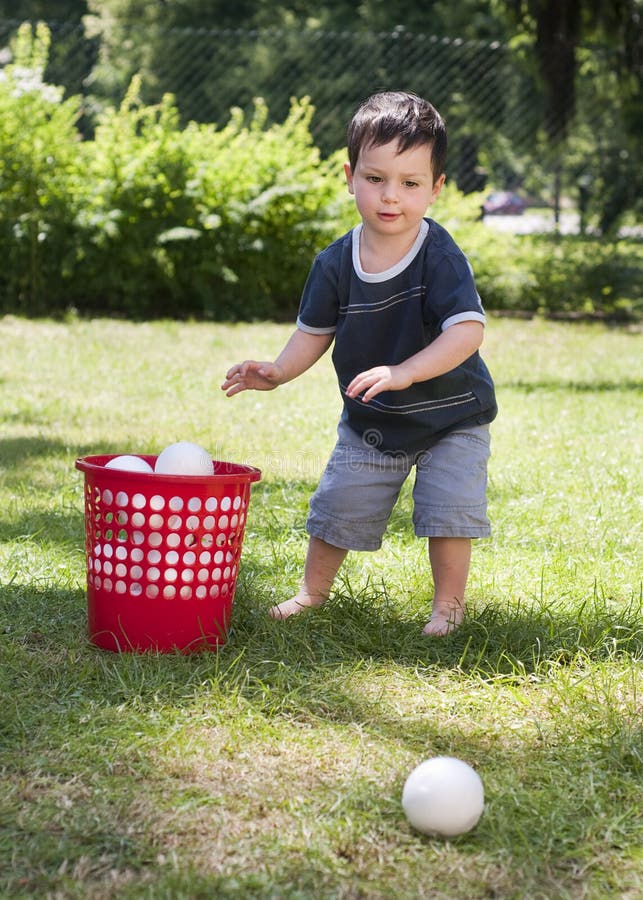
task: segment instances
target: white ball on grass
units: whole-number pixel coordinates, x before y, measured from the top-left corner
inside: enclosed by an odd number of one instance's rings
[[[158,456],[154,468],[155,474],[206,476],[214,474],[214,466],[211,456],[202,446],[186,441],[180,441],[166,447]]]
[[[451,757],[434,757],[419,764],[409,775],[404,785],[402,797],[402,805],[406,816],[412,827],[423,833],[451,837],[466,833],[475,827],[483,813],[484,805],[484,788],[480,778],[473,768],[461,760]]]
[[[145,460],[137,456],[125,454],[111,459],[105,464],[105,468],[144,473],[151,473],[154,471],[151,465]]]

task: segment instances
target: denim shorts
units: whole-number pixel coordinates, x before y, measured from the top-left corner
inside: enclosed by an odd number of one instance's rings
[[[364,444],[360,436],[340,420],[337,441],[319,484],[311,499],[306,528],[309,535],[319,538],[332,545],[350,550],[377,550],[380,546],[392,511],[404,482],[415,467],[415,479],[412,492],[414,530],[417,537],[453,537],[482,538],[490,535],[486,496],[488,459],[490,454],[489,425],[476,426],[449,433],[430,449],[413,456],[383,452]]]

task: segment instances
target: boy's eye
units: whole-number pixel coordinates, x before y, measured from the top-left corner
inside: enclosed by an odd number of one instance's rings
[[[379,176],[372,175],[368,175],[367,177],[366,175],[366,180],[371,183],[381,183],[383,179]]]
[[[418,183],[414,181],[405,181],[404,183],[406,187],[411,187],[409,188],[416,187]]]

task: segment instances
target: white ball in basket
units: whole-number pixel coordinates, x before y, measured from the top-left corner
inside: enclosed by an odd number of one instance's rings
[[[457,758],[447,757],[435,757],[424,761],[410,773],[403,788],[402,803],[405,814],[410,824],[420,832],[450,837],[465,833],[473,829],[481,817],[484,807],[484,789],[481,779],[472,767]]]
[[[180,441],[165,448],[158,456],[154,468],[155,474],[204,476],[211,475],[215,472],[211,456],[202,446],[186,441]]]
[[[151,465],[145,460],[140,457],[126,454],[111,459],[105,464],[105,468],[121,470],[142,473],[151,473],[154,471]]]

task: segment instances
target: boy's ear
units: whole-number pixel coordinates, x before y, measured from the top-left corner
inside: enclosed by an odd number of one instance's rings
[[[349,193],[354,195],[353,182],[353,177],[352,170],[349,162],[344,164],[344,171],[348,188]]]
[[[446,180],[446,175],[442,174],[434,184],[432,193],[431,202],[432,203],[436,201]]]

